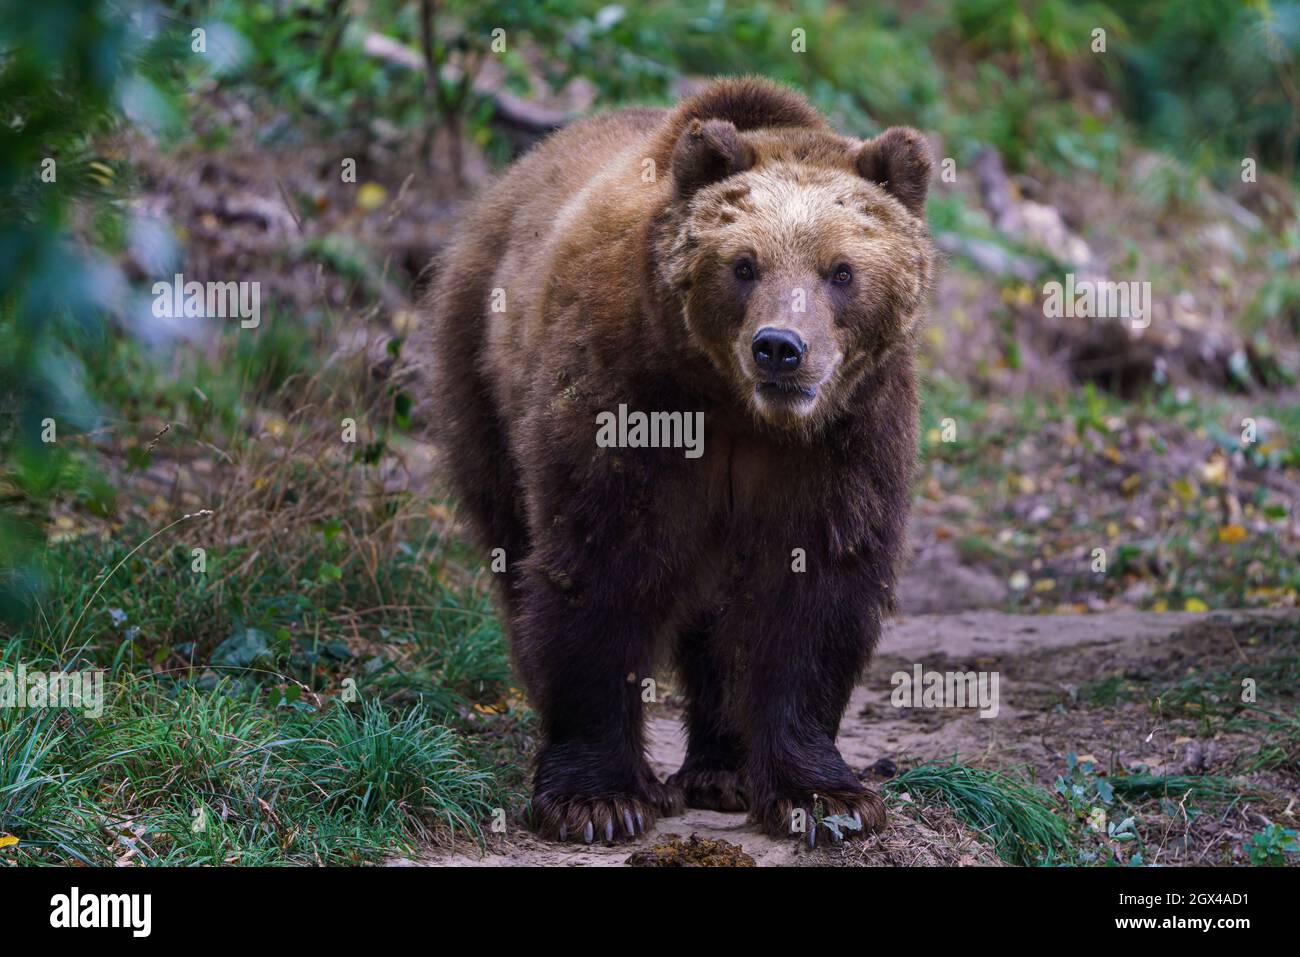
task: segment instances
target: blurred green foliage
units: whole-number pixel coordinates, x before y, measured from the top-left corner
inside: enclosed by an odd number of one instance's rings
[[[128,29],[107,3],[54,0],[37,6],[6,0],[0,6],[0,99],[6,114],[0,129],[0,464],[0,498],[6,506],[0,516],[0,615],[9,613],[33,584],[28,562],[39,533],[33,522],[69,459],[57,443],[42,442],[43,422],[53,418],[56,432],[90,424],[91,411],[87,396],[78,387],[77,366],[67,347],[68,339],[95,326],[100,305],[113,292],[116,272],[73,241],[69,228],[72,210],[79,202],[102,202],[105,182],[112,182],[112,168],[96,161],[90,135],[109,124],[118,104],[115,98],[127,73]]]
[[[1128,112],[1154,139],[1184,152],[1207,144],[1213,151],[1233,157],[1257,156],[1263,163],[1277,165],[1288,175],[1294,171],[1300,148],[1300,3],[1265,0],[1199,0],[1193,3],[1137,3],[1120,5],[1135,43],[1122,56],[1124,71],[1119,88]]]
[[[250,43],[250,61],[238,79],[340,124],[379,114],[398,124],[416,125],[427,119],[422,76],[365,53],[365,35],[378,32],[420,53],[422,16],[431,16],[439,120],[468,119],[481,146],[489,137],[482,97],[469,84],[490,51],[509,85],[522,93],[533,75],[555,86],[579,76],[593,84],[602,103],[670,101],[679,77],[754,72],[799,86],[846,130],[865,135],[896,122],[938,130],[962,154],[969,144],[992,143],[1017,170],[1038,162],[1106,171],[1128,129],[1187,155],[1205,146],[1224,160],[1255,154],[1266,164],[1292,171],[1298,153],[1300,3],[1259,0],[1154,0],[1138,4],[1117,0],[943,0],[907,5],[871,5],[813,0],[740,4],[719,0],[661,0],[632,4],[579,0],[441,0],[384,0],[364,5],[336,0],[216,0],[194,4],[196,18],[225,22]],[[1089,100],[1088,92],[1105,91],[1114,109]],[[1105,52],[1093,51],[1096,30],[1105,31]],[[504,50],[491,47],[497,30],[504,31]]]

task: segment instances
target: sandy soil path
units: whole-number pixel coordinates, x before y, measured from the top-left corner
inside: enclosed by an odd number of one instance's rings
[[[1176,760],[1175,747],[1141,725],[1117,729],[1115,719],[1099,719],[1097,728],[1056,706],[1083,683],[1134,665],[1157,668],[1193,635],[1231,650],[1232,625],[1247,613],[1148,613],[1125,611],[1093,615],[1016,616],[990,611],[902,618],[890,624],[864,683],[855,691],[837,742],[848,763],[861,772],[885,756],[898,763],[957,757],[991,766],[1029,765],[1050,781],[1067,750],[1106,750],[1156,766]],[[720,839],[742,846],[758,865],[829,863],[821,851],[810,854],[792,842],[772,840],[748,826],[743,815],[688,809],[682,816],[661,820],[649,836],[634,844],[584,847],[546,843],[521,830],[495,838],[486,855],[473,848],[454,852],[436,851],[392,863],[468,866],[621,866],[636,848],[649,846],[669,833]],[[918,815],[894,814],[884,834],[855,846],[852,863],[998,863],[997,859],[956,824]],[[1001,707],[997,718],[982,721],[974,711],[902,709],[891,707],[891,674],[920,662],[926,670],[999,671]],[[672,708],[657,708],[648,719],[651,764],[662,778],[677,769],[685,747],[678,715]],[[1295,613],[1248,613],[1297,622]],[[943,855],[926,851],[927,845],[946,844]]]

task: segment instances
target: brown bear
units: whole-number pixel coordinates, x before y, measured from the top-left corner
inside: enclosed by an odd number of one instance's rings
[[[542,834],[570,841],[626,840],[686,804],[743,811],[771,834],[802,834],[809,843],[876,829],[884,822],[884,803],[861,783],[834,746],[840,719],[890,609],[915,464],[918,402],[914,347],[933,262],[923,210],[932,165],[926,140],[915,130],[895,127],[866,142],[841,136],[800,95],[763,79],[718,79],[671,110],[633,107],[565,127],[520,160],[473,206],[443,261],[428,305],[436,421],[454,491],[484,550],[504,549],[501,608],[518,669],[540,716],[531,819]],[[685,703],[688,756],[667,782],[659,782],[643,755],[643,690],[665,642],[675,651]],[[703,422],[702,443],[688,427]]]

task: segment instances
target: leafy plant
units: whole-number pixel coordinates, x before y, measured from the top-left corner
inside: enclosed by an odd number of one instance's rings
[[[1251,863],[1256,866],[1287,866],[1295,856],[1300,855],[1300,845],[1296,830],[1285,828],[1276,824],[1270,824],[1263,830],[1253,835],[1245,846]]]

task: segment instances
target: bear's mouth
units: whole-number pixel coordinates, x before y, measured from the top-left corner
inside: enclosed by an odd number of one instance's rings
[[[766,399],[788,402],[796,402],[815,398],[817,394],[817,388],[804,386],[793,382],[779,381],[760,382],[756,387],[756,393]]]

